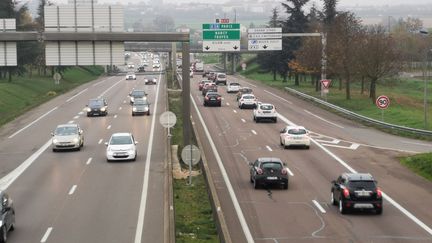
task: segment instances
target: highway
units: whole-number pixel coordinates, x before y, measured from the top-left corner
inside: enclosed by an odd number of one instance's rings
[[[147,242],[164,242],[165,238],[164,227],[166,223],[164,208],[166,179],[165,160],[166,150],[165,131],[156,118],[166,109],[166,83],[163,75],[137,75],[137,80],[125,80],[125,76],[104,77],[81,86],[38,107],[6,125],[0,131],[0,154],[2,161],[0,186],[8,191],[14,201],[16,213],[16,229],[8,234],[8,242]],[[116,132],[132,132],[138,142],[138,161],[116,162],[106,162],[104,143]],[[84,148],[78,151],[52,152],[51,147],[51,134],[57,125],[65,123],[78,123],[84,131]],[[144,88],[151,103],[151,116],[132,116],[128,95],[133,88]],[[104,117],[87,117],[83,110],[89,99],[104,96],[108,102],[108,115]],[[160,82],[156,85],[144,85],[144,77],[157,77]]]
[[[251,87],[259,101],[275,104],[279,116],[278,123],[255,123],[252,118],[252,110],[242,110],[238,108],[234,94],[226,94],[226,86],[220,86],[218,91],[223,97],[222,107],[203,107],[203,98],[197,84],[202,75],[195,75],[191,84],[192,95],[196,107],[192,115],[216,185],[217,191],[233,242],[432,242],[432,214],[430,208],[432,204],[432,184],[409,171],[398,163],[397,157],[415,152],[423,152],[432,150],[432,143],[403,138],[387,134],[351,121],[321,109],[312,104],[275,89],[241,77],[228,76],[228,81],[238,81],[243,86]],[[371,213],[357,213],[341,215],[336,207],[330,204],[331,181],[336,179],[342,172],[366,172],[372,174],[385,194],[383,215],[375,215]],[[257,157],[278,157],[285,161],[290,172],[289,191],[270,188],[255,190],[249,180],[249,162],[253,162]],[[288,124],[304,125],[310,132],[313,140],[310,150],[294,148],[286,149],[279,145],[279,131]]]

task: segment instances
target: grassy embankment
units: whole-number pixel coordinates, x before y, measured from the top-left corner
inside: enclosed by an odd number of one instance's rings
[[[4,79],[0,79],[0,126],[1,126],[29,110],[47,101],[60,94],[62,94],[80,85],[95,79],[99,77],[103,72],[103,68],[98,66],[81,68],[79,67],[70,68],[65,72],[59,85],[55,85],[52,76],[39,76],[35,75],[31,78],[26,76],[13,78],[11,83]]]
[[[188,180],[186,179],[173,180],[175,216],[176,238],[176,242],[195,243],[210,243],[219,242],[218,235],[215,222],[213,218],[212,209],[209,198],[204,176],[201,174],[192,178],[192,185],[187,185]],[[183,120],[181,114],[181,92],[175,91],[169,91],[169,110],[175,113],[177,117],[177,122],[174,128],[171,132],[173,134],[172,143],[179,145],[179,152],[183,148],[182,137],[182,128]],[[174,89],[179,88],[171,85],[174,84],[170,82],[171,84],[169,88]]]
[[[391,103],[388,109],[384,111],[384,121],[390,123],[415,128],[424,129],[423,91],[424,85],[423,81],[418,79],[408,79],[405,78],[401,79],[387,80],[377,85],[377,95],[387,95],[390,99]],[[353,83],[351,93],[352,97],[351,100],[346,100],[344,86],[341,91],[338,88],[339,83],[333,80],[333,85],[330,89],[330,93],[326,96],[329,102],[362,115],[370,117],[381,121],[382,117],[381,110],[376,107],[368,96],[367,90],[362,96],[359,82]],[[289,87],[319,98],[321,93],[315,91],[315,88],[311,85],[310,81],[301,82],[299,86],[295,86],[293,80],[283,83],[281,78],[277,75],[277,80],[273,81],[273,76],[269,73],[260,73],[257,64],[251,63],[246,71],[240,73],[249,79],[258,80],[270,86],[282,89],[285,87]],[[401,158],[401,163],[416,173],[432,181],[432,155],[431,153]],[[432,127],[431,119],[428,119],[428,129]],[[431,106],[429,105],[428,114],[432,114]],[[432,99],[428,96],[428,103]],[[427,86],[430,90],[431,85]]]

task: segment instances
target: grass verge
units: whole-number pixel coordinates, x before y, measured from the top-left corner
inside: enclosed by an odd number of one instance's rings
[[[192,178],[192,185],[187,185],[188,180],[173,180],[175,216],[176,242],[193,243],[212,243],[219,242],[218,234],[212,211],[204,176],[201,174]],[[181,113],[181,106],[182,102],[181,97],[181,92],[175,91],[168,91],[169,101],[169,110],[175,113],[177,117],[177,122],[175,126],[172,130],[172,144],[179,144],[179,152],[183,148],[182,127],[183,121]],[[173,82],[169,82],[169,89],[176,89],[179,87]]]
[[[13,77],[12,82],[8,82],[7,80],[0,80],[0,126],[1,126],[29,110],[47,101],[76,87],[99,77],[103,72],[103,68],[98,66],[93,67],[87,67],[83,68],[79,67],[74,67],[65,71],[59,85],[55,85],[52,76],[37,76],[35,75],[31,78],[25,76],[21,77]]]
[[[402,164],[414,172],[429,180],[430,181],[432,181],[432,153],[428,153],[424,154],[420,154],[412,156],[406,157],[400,159],[401,163]]]

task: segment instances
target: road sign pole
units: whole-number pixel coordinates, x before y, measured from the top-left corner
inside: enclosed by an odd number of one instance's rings
[[[192,161],[191,161],[189,161],[189,185],[192,185]],[[191,160],[192,160],[192,151],[193,147],[191,145],[190,148],[190,156]]]

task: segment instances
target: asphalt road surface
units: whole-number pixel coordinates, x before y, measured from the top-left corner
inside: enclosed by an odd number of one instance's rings
[[[432,150],[432,143],[403,138],[383,133],[325,111],[309,103],[280,91],[240,77],[229,76],[227,81],[238,81],[243,86],[251,87],[259,101],[274,104],[279,114],[278,123],[254,123],[252,110],[239,110],[234,94],[226,94],[226,86],[220,86],[218,91],[223,97],[222,107],[203,107],[203,98],[197,84],[202,78],[198,73],[191,82],[192,97],[200,114],[193,108],[193,119],[199,132],[219,196],[233,242],[402,242],[432,242],[432,213],[430,209],[432,202],[432,183],[414,174],[399,164],[396,157],[417,152],[423,152]],[[331,181],[336,179],[342,173],[351,171],[372,173],[385,195],[383,215],[363,212],[341,215],[336,206],[332,206],[330,202]],[[286,163],[291,175],[288,190],[269,188],[255,190],[249,180],[249,162],[253,162],[257,157],[279,157]],[[304,125],[311,133],[313,140],[310,149],[284,149],[279,144],[279,131],[288,124]]]

